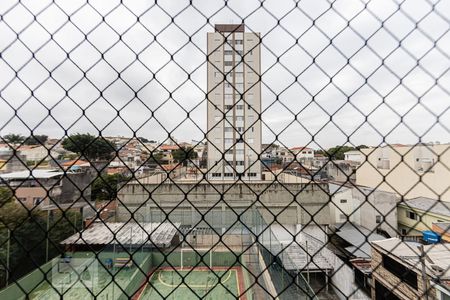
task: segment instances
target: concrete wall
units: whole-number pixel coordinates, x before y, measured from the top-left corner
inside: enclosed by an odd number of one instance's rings
[[[221,223],[232,224],[239,218],[245,218],[251,222],[257,221],[248,208],[252,206],[258,209],[268,223],[272,222],[276,219],[279,223],[288,224],[306,224],[310,222],[312,217],[319,224],[328,224],[330,214],[328,204],[329,200],[327,184],[302,184],[249,183],[245,184],[240,183],[230,184],[220,183],[212,185],[204,182],[195,184],[189,183],[165,184],[143,184],[131,183],[124,186],[118,193],[118,220],[127,221],[130,217],[130,212],[137,212],[134,217],[139,220],[156,221],[155,219],[159,214],[163,219],[167,213],[175,221],[180,219],[182,223],[195,224],[199,218],[220,225]]]
[[[393,193],[375,190],[359,186],[348,187],[346,186],[342,187],[338,184],[333,184],[330,190],[336,191],[333,195],[330,205],[330,210],[333,224],[346,222],[347,219],[342,218],[343,215],[348,217],[348,221],[362,226],[370,230],[381,229],[393,237],[397,236],[398,225],[397,222],[397,196]]]
[[[383,230],[392,237],[396,237],[398,233],[397,214],[397,198],[394,193],[386,192],[359,187],[360,188],[353,188],[352,191],[353,198],[357,200],[361,204],[360,209],[360,216],[361,218],[360,225],[370,230],[377,228]],[[378,223],[377,216],[381,217],[381,222]]]

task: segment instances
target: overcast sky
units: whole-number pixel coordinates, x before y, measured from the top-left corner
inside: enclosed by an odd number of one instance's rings
[[[246,30],[261,32],[263,127],[263,142],[279,141],[288,146],[305,145],[327,147],[346,143],[376,145],[381,143],[385,134],[388,143],[415,143],[421,135],[423,141],[450,142],[450,1],[394,1],[385,0],[373,1],[279,1],[227,1],[191,1],[157,1],[125,0],[121,1],[41,0],[16,1],[1,0],[0,8],[0,135],[16,131],[27,136],[32,128],[36,134],[63,137],[66,129],[69,134],[88,131],[94,134],[131,136],[135,130],[137,135],[161,141],[167,138],[168,130],[180,141],[201,140],[206,129],[206,33],[212,31],[215,23],[240,23],[245,18]]]

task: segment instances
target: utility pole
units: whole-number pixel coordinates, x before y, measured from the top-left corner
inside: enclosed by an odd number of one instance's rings
[[[427,278],[425,264],[426,254],[425,254],[423,245],[420,245],[419,250],[420,248],[420,256],[422,279],[423,291],[423,295],[425,300],[428,300],[428,293]]]
[[[6,277],[5,275],[6,282],[6,286],[8,286],[9,280],[9,276],[10,252],[10,239],[11,233],[9,228],[7,228],[8,235],[7,236],[7,249],[6,266]]]

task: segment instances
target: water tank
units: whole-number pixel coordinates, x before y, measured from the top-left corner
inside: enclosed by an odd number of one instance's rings
[[[440,240],[440,235],[432,231],[428,230],[427,231],[423,231],[423,239],[426,243],[433,244],[438,243]]]

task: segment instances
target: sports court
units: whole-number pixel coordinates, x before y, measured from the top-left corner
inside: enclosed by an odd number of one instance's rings
[[[128,257],[127,262],[123,263],[124,259],[117,256],[110,267],[106,267],[105,262],[118,253],[102,253],[102,258],[91,257],[89,258],[74,258],[68,263],[62,263],[57,260],[49,271],[50,276],[48,281],[44,281],[38,286],[33,291],[30,295],[30,299],[61,299],[61,295],[64,299],[95,299],[106,299],[111,300],[118,299],[125,291],[129,294],[133,294],[139,287],[135,282],[141,282],[145,276],[143,272],[139,270],[135,264],[139,264],[141,268],[146,268],[149,258],[134,256],[132,262]],[[148,272],[148,268],[144,272]]]
[[[230,299],[236,299],[244,291],[244,281],[241,267],[213,267],[212,270],[207,267],[185,268],[178,267],[174,268],[170,267],[164,267],[152,272],[148,281],[138,299],[140,300],[161,299],[183,299],[190,300],[202,298],[203,299],[219,299],[223,300]],[[238,299],[248,299],[244,295]]]

